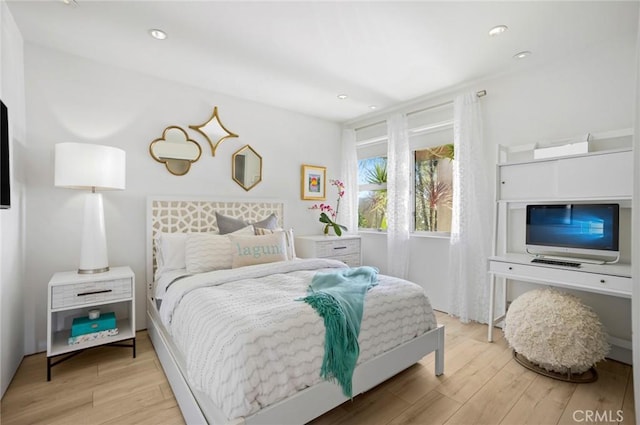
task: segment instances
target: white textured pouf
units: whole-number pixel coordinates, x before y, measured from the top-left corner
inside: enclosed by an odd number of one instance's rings
[[[575,296],[552,289],[537,289],[525,293],[514,300],[511,304],[505,317],[504,335],[510,346],[514,351],[545,370],[569,375],[585,373],[597,362],[603,360],[609,349],[606,332],[597,315]]]

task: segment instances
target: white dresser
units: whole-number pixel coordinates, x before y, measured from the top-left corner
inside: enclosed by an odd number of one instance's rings
[[[309,236],[297,236],[295,239],[296,256],[303,258],[326,258],[335,259],[343,262],[350,267],[357,267],[361,265],[361,237],[357,235],[345,235],[340,237],[336,236],[313,235]]]

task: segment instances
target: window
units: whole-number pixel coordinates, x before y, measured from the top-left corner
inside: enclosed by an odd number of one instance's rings
[[[415,192],[414,202],[415,220],[415,231],[450,232],[451,228],[453,189],[452,178],[453,172],[452,163],[454,155],[454,148],[452,143],[439,146],[415,151],[414,155]]]
[[[387,197],[387,157],[375,157],[371,158],[358,160],[358,182],[359,186],[358,209],[358,228],[363,229],[386,230],[387,226],[386,221]]]
[[[414,231],[437,232],[450,232],[451,227],[453,190],[452,178],[454,149],[452,143],[414,151],[414,219]],[[387,157],[378,156],[359,160],[358,180],[359,184],[358,225],[360,229],[386,230],[387,188]]]
[[[414,159],[412,179],[414,183],[410,196],[413,203],[412,213],[414,217],[413,232],[424,232],[451,233],[453,193],[453,162],[454,156],[453,135],[453,101],[417,109],[406,114],[410,149]],[[359,168],[358,173],[359,194],[358,217],[359,228],[369,230],[387,230],[387,125],[385,120],[372,123],[363,123],[355,132]]]

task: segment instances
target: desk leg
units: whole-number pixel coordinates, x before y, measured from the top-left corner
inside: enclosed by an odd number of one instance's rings
[[[490,280],[490,301],[489,312],[488,335],[488,342],[493,342],[493,331],[495,312],[495,282],[496,278],[492,273]]]
[[[501,318],[506,318],[508,302],[506,301],[508,300],[507,293],[507,289],[508,279],[506,278],[502,278],[501,280],[502,286],[501,284],[502,289],[503,301],[503,308]]]

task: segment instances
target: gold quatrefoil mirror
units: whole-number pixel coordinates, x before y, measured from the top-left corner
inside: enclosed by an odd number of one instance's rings
[[[262,179],[262,157],[254,151],[252,147],[247,144],[233,154],[232,159],[232,177],[234,181],[247,191],[248,191],[257,185]]]
[[[162,137],[151,142],[149,149],[151,156],[157,161],[164,164],[169,172],[179,176],[187,174],[190,169],[191,164],[199,159],[202,153],[200,145],[194,141],[189,139],[187,133],[181,128],[177,126],[169,126],[164,131]]]

